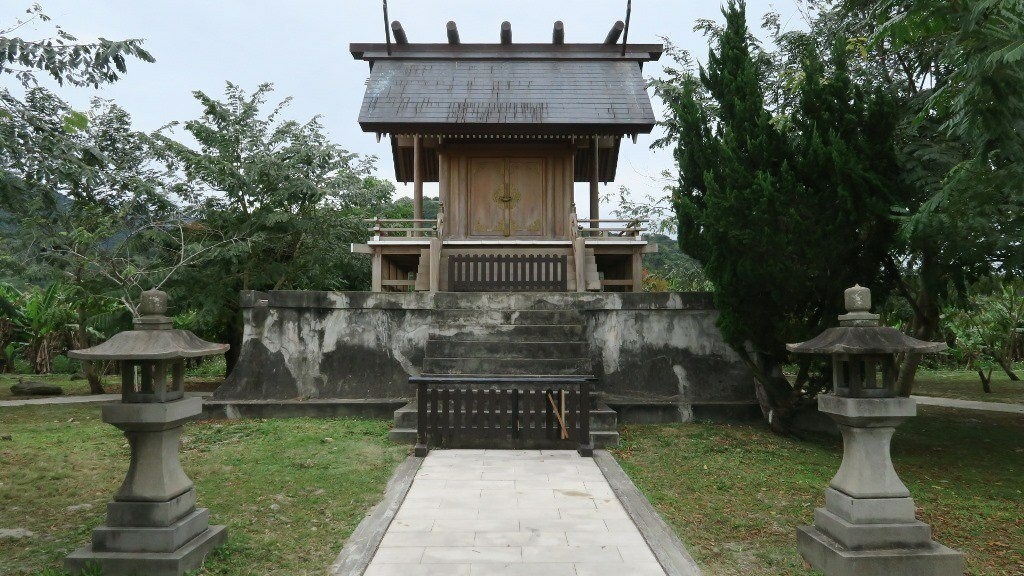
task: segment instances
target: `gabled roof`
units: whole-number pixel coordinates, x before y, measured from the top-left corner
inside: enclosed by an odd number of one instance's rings
[[[650,133],[656,122],[641,71],[642,63],[661,57],[662,45],[631,45],[623,56],[620,45],[582,44],[559,45],[543,44],[446,44],[394,45],[389,56],[384,45],[352,44],[352,56],[370,61],[371,72],[358,121],[365,132],[446,135],[546,135],[614,135]]]

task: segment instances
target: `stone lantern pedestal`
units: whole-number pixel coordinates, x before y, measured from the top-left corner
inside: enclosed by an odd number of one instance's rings
[[[825,506],[814,511],[814,526],[797,527],[797,545],[802,557],[827,576],[959,576],[963,574],[963,554],[932,541],[930,526],[916,519],[914,501],[894,469],[890,453],[890,442],[898,425],[916,414],[916,403],[912,398],[896,397],[893,390],[896,372],[893,357],[898,352],[935,352],[945,348],[944,344],[918,341],[890,328],[878,326],[876,315],[870,314],[870,293],[862,287],[847,289],[846,300],[849,313],[840,317],[841,325],[807,342],[787,346],[794,353],[830,354],[833,359],[834,393],[818,396],[819,411],[831,415],[843,435],[844,451],[842,465],[825,492]]]
[[[166,296],[161,292],[143,292],[142,318],[136,321],[136,330],[121,333],[95,347],[70,353],[72,357],[88,360],[119,360],[122,364],[122,403],[102,406],[103,421],[123,430],[131,448],[131,461],[125,480],[107,507],[107,523],[92,530],[92,543],[66,556],[64,563],[69,573],[80,574],[90,564],[101,567],[105,575],[181,576],[185,572],[199,567],[209,552],[226,541],[227,534],[224,526],[209,526],[209,510],[196,507],[196,492],[192,482],[181,468],[178,447],[183,425],[202,413],[202,399],[184,397],[184,358],[224,353],[227,346],[202,341],[190,332],[170,329],[170,320],[160,315],[166,310]],[[168,367],[172,378],[167,378]]]

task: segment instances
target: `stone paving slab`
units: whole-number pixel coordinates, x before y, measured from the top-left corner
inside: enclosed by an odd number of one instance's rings
[[[366,569],[365,576],[417,576],[421,575],[472,576],[601,576],[606,575],[663,576],[667,574],[594,460],[569,451],[433,450],[423,460],[399,508]]]
[[[5,407],[14,407],[36,405],[73,404],[95,403],[118,402],[122,400],[122,394],[105,394],[43,397],[8,400],[0,401],[0,408]],[[211,396],[213,392],[185,392],[186,397],[196,397],[207,398]]]
[[[1024,404],[1005,403],[981,401],[975,401],[911,395],[911,398],[917,401],[919,405],[935,406],[961,409],[1024,414]]]

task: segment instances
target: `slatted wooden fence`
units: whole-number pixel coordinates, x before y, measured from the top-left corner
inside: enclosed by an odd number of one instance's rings
[[[426,376],[409,378],[417,389],[417,434],[416,455],[424,456],[431,447],[552,448],[577,448],[582,455],[593,455],[590,435],[590,393],[592,377],[522,377],[518,378]]]
[[[566,291],[568,283],[567,278],[568,271],[567,256],[562,255],[506,254],[464,254],[450,256],[448,262],[449,291]]]

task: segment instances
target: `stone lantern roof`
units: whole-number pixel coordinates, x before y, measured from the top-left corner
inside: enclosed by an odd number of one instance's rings
[[[893,328],[879,325],[878,315],[870,313],[871,302],[869,289],[857,285],[845,291],[845,302],[848,313],[839,317],[840,326],[829,328],[816,337],[801,343],[787,344],[786,349],[797,354],[813,354],[834,355],[838,354],[859,355],[870,355],[904,353],[931,353],[945,351],[947,347],[946,343],[922,341],[907,335]]]
[[[167,294],[158,290],[150,290],[142,293],[142,301],[140,308],[141,317],[134,320],[135,329],[116,334],[101,344],[85,349],[69,351],[68,356],[79,360],[94,361],[107,360],[124,361],[169,360],[224,354],[230,345],[207,342],[196,336],[189,330],[171,329],[171,319],[163,315],[167,309]]]

